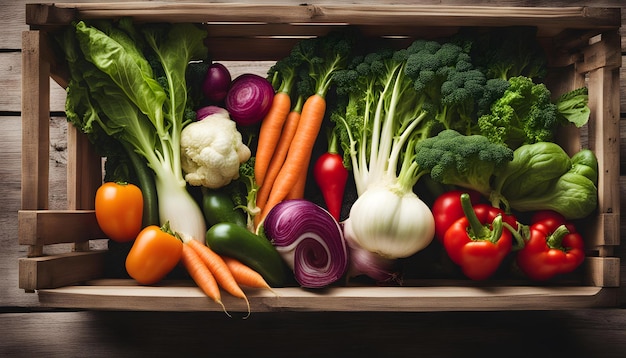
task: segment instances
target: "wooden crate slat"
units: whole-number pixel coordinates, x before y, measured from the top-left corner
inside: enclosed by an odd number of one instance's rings
[[[586,283],[592,286],[609,287],[620,287],[620,259],[616,257],[603,258],[599,257],[587,257],[584,264],[586,273],[585,278]]]
[[[49,126],[50,90],[49,86],[50,80],[50,67],[48,62],[44,60],[43,49],[47,47],[46,37],[41,31],[24,31],[22,39],[22,93],[27,95],[22,96],[22,200],[22,209],[44,209],[48,207],[48,183],[49,169],[48,165],[49,151]]]
[[[277,295],[265,290],[248,290],[247,292],[252,312],[301,311],[369,311],[390,312],[433,311],[460,311],[523,310],[531,306],[541,310],[615,306],[615,298],[612,289],[603,289],[596,287],[579,287],[511,286],[485,287],[437,286],[439,287],[335,287],[326,289],[322,292],[314,290],[303,290],[297,287],[276,289]],[[97,281],[89,285],[64,287],[53,290],[39,290],[40,302],[43,306],[93,309],[160,310],[166,307],[171,311],[222,311],[221,307],[206,298],[205,294],[197,286],[176,284],[169,286],[167,282],[159,286],[138,286],[127,282],[105,280],[101,287]],[[246,312],[245,303],[231,296],[223,295],[223,303],[230,312]]]
[[[18,226],[19,244],[24,245],[46,245],[62,243],[70,243],[83,242],[94,239],[106,238],[99,227],[93,210],[21,210],[18,214]]]
[[[19,287],[28,291],[46,288],[56,288],[74,284],[100,277],[102,277],[104,269],[104,259],[107,251],[89,251],[87,252],[73,252],[51,256],[45,256],[19,259]]]
[[[589,104],[593,120],[589,121],[590,147],[596,154],[598,161],[599,180],[598,185],[598,205],[600,213],[619,213],[620,209],[619,196],[619,145],[620,141],[619,134],[619,123],[620,119],[619,108],[619,79],[616,69],[601,68],[589,72]]]
[[[261,6],[254,4],[232,3],[225,4],[215,3],[208,4],[188,3],[181,4],[161,3],[142,3],[127,2],[110,4],[104,3],[57,4],[51,5],[27,4],[26,21],[29,25],[66,24],[73,20],[72,15],[80,19],[132,17],[137,21],[203,22],[216,21],[230,21],[280,23],[296,23],[300,22],[341,23],[348,21],[353,24],[366,25],[379,24],[412,25],[418,23],[423,26],[472,26],[478,24],[486,26],[515,25],[541,25],[578,28],[592,27],[597,28],[619,27],[621,19],[618,12],[603,8],[571,7],[505,7],[471,6],[417,5],[378,5],[338,4],[326,5],[304,4],[298,6],[275,4],[265,4]]]
[[[97,153],[93,145],[89,142],[88,137],[71,124],[68,124],[68,128],[67,170],[67,191],[68,209],[94,209],[95,205],[95,195],[98,188],[102,183],[103,177],[102,158]]]

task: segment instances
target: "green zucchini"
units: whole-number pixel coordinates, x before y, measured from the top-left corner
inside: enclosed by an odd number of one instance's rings
[[[202,187],[202,210],[208,226],[209,227],[222,222],[230,222],[246,228],[247,223],[245,213],[240,209],[235,207],[235,205],[232,199],[228,193],[222,190],[216,190]]]
[[[283,285],[285,281],[286,271],[286,266],[282,258],[275,248],[268,240],[253,233],[245,228],[233,223],[227,222],[223,222],[214,225],[206,232],[206,244],[218,254],[235,258],[261,274],[271,287],[279,287]]]

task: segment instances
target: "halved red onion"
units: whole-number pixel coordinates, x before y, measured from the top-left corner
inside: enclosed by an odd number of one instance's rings
[[[348,250],[339,223],[323,208],[305,199],[293,199],[283,201],[274,207],[265,218],[263,226],[266,235],[271,241],[292,271],[296,280],[303,288],[321,288],[329,285],[340,279],[346,272],[348,265]]]

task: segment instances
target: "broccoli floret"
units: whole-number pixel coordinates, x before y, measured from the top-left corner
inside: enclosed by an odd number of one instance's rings
[[[493,143],[483,136],[479,135],[463,135],[454,130],[444,130],[433,137],[417,142],[415,146],[415,160],[421,172],[429,172],[432,179],[442,184],[453,185],[475,190],[488,197],[491,192],[490,182],[502,165],[513,160],[513,150],[503,145]]]
[[[414,80],[414,87],[416,91],[423,92],[426,96],[427,107],[441,127],[447,129],[454,129],[467,134],[472,133],[475,129],[481,102],[485,97],[487,81],[484,73],[474,68],[471,58],[464,48],[451,42],[440,43],[433,41],[417,40],[407,48],[406,74]]]
[[[509,79],[510,86],[499,99],[494,102],[491,108],[491,113],[481,116],[478,120],[478,125],[481,133],[495,143],[505,144],[514,149],[524,144],[530,144],[542,141],[553,141],[554,132],[561,123],[557,114],[557,106],[551,102],[551,94],[548,88],[543,84],[535,84],[531,78],[523,76],[519,76]]]
[[[499,78],[497,79],[489,79],[486,81],[482,97],[478,99],[477,104],[477,117],[479,118],[483,115],[491,113],[491,105],[498,99],[502,97],[505,91],[509,88],[510,84],[508,80],[499,79]]]

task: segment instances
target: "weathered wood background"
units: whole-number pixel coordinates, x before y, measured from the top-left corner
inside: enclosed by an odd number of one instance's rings
[[[26,293],[17,286],[17,258],[26,256],[26,248],[17,245],[17,211],[20,207],[21,140],[21,32],[27,29],[24,19],[24,8],[27,0],[0,0],[0,212],[0,356],[46,355],[63,357],[80,356],[183,356],[196,354],[236,356],[238,352],[274,356],[288,355],[301,356],[376,354],[407,356],[417,354],[435,356],[471,356],[488,352],[513,356],[548,356],[547,352],[573,356],[621,357],[626,351],[626,311],[622,308],[597,310],[470,313],[466,312],[424,313],[415,314],[291,313],[259,314],[246,321],[230,320],[220,314],[206,313],[87,312],[60,310],[49,310],[39,307],[36,294]],[[51,107],[50,209],[63,208],[65,204],[65,119],[63,115],[64,92],[57,84],[51,83]],[[623,59],[621,97],[621,118],[626,119],[626,7],[623,0],[557,0],[553,1],[509,0],[435,0],[417,1],[403,0],[407,3],[458,5],[462,4],[500,6],[569,6],[622,7],[622,47]],[[622,296],[626,298],[626,270],[622,269]],[[626,179],[622,176],[621,195],[623,203],[626,198]],[[626,251],[624,243],[617,254],[625,261]],[[266,0],[275,3],[301,3],[288,0]],[[626,148],[626,133],[622,130],[622,147]],[[372,1],[372,3],[400,3],[404,1]],[[626,233],[626,219],[622,217],[622,233]],[[337,1],[322,0],[314,3],[332,3]],[[61,2],[97,2],[93,1],[56,1]]]

